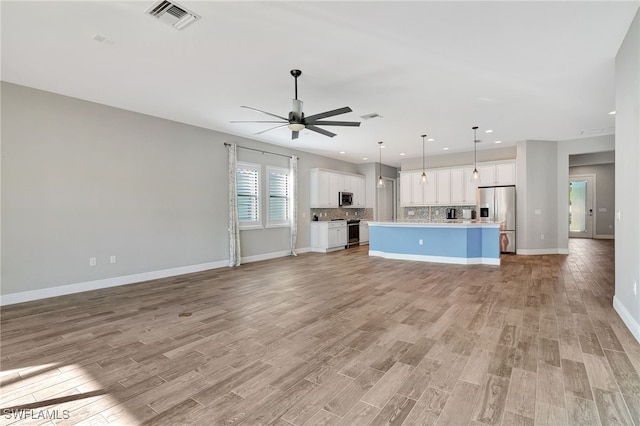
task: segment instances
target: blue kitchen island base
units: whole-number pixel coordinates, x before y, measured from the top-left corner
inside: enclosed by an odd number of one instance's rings
[[[477,264],[500,265],[500,258],[499,237],[500,233],[499,224],[487,223],[439,223],[385,222],[369,222],[369,255],[392,259],[412,260],[419,261],[458,264]]]

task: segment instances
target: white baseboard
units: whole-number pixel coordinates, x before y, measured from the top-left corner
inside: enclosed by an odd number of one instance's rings
[[[637,341],[640,343],[640,325],[631,315],[627,310],[624,305],[620,302],[618,297],[614,295],[613,304],[614,308]]]
[[[208,270],[220,268],[229,266],[229,261],[226,260],[160,270],[91,281],[35,290],[8,294],[0,296],[0,306],[4,306],[65,295],[100,289],[136,283],[157,279],[170,277]],[[247,263],[287,256],[291,254],[290,250],[253,256],[242,257],[242,263]],[[309,251],[309,248],[296,249],[296,253],[303,253]]]
[[[463,258],[439,256],[432,256],[409,254],[387,253],[385,252],[369,250],[369,256],[381,257],[387,259],[407,260],[416,261],[453,264],[471,265],[472,264],[500,265],[500,258]]]
[[[554,248],[549,249],[517,249],[516,254],[519,255],[538,255],[559,254],[569,254],[568,249]]]
[[[594,239],[615,239],[615,236],[613,235],[604,234],[600,235],[594,235]]]

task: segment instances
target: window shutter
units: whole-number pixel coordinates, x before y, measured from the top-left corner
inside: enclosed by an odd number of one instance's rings
[[[259,210],[259,169],[249,165],[239,164],[237,170],[237,178],[238,212],[239,222],[245,224],[258,224],[260,219]]]
[[[269,192],[270,196],[269,205],[269,221],[282,223],[288,221],[289,217],[289,175],[280,171],[272,170],[269,176]]]

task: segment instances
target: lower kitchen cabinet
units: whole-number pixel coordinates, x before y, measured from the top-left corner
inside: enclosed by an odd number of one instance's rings
[[[359,244],[368,244],[369,242],[369,227],[368,222],[361,221],[359,225]]]
[[[311,234],[310,238],[311,246],[311,251],[318,252],[327,252],[346,248],[348,241],[347,226],[346,221],[316,221],[311,223]]]

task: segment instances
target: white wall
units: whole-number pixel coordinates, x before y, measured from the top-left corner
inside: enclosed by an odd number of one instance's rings
[[[224,142],[299,157],[299,203],[298,248],[309,248],[309,169],[319,167],[357,174],[357,165],[192,126],[3,82],[1,105],[2,132],[1,187],[2,303],[60,294],[82,290],[138,281],[160,276],[226,265],[228,257],[227,154]],[[289,248],[289,228],[241,231],[243,257],[257,259],[286,253]],[[239,149],[238,158],[243,161],[288,167],[286,158]],[[97,266],[89,266],[89,257],[97,257]],[[115,264],[108,263],[111,255],[118,256]]]
[[[616,139],[615,146],[616,210],[620,215],[615,227],[615,286],[614,307],[636,338],[640,342],[640,287],[634,292],[634,283],[640,286],[640,10],[636,15],[616,57]]]

